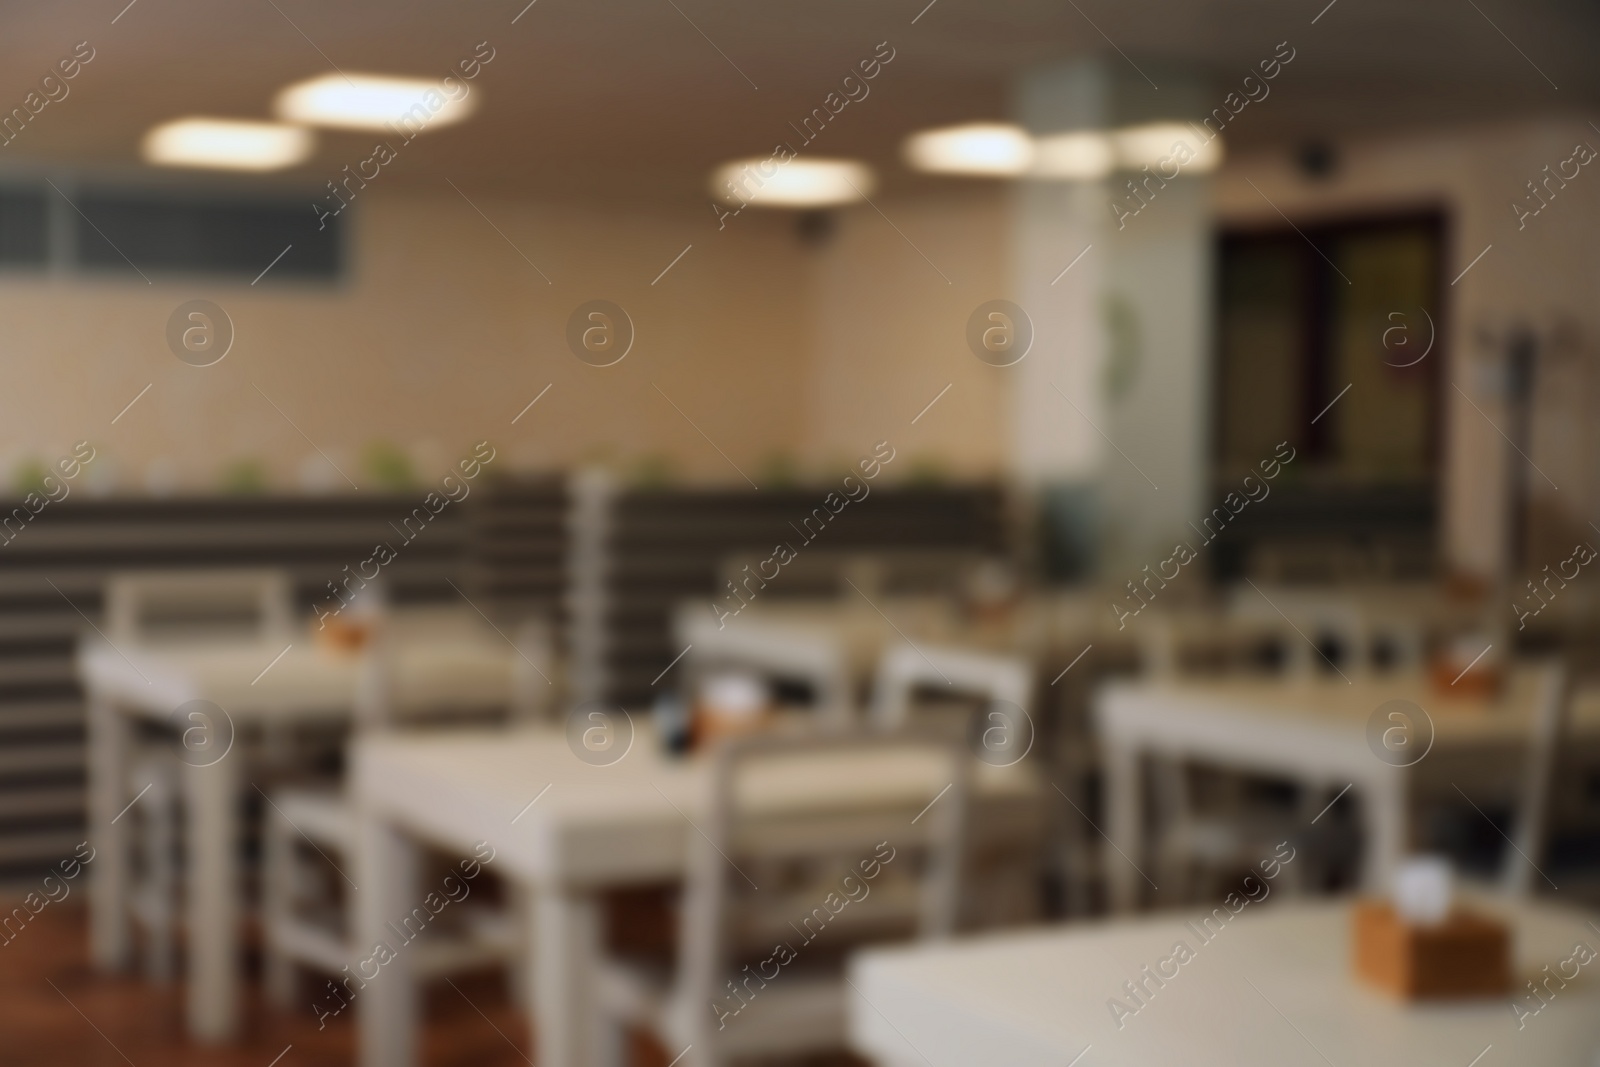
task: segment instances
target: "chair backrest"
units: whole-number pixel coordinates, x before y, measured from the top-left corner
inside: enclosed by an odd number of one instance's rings
[[[892,731],[905,728],[910,721],[914,696],[920,688],[934,689],[952,696],[975,698],[987,704],[1007,702],[1029,712],[1033,672],[1026,661],[1016,657],[960,648],[904,643],[887,648],[880,661],[874,683],[870,722],[875,730]]]
[[[1304,641],[1276,619],[1243,618],[1211,612],[1179,611],[1154,611],[1140,619],[1136,635],[1140,672],[1152,679],[1170,679],[1185,675],[1238,673],[1270,665],[1281,671],[1293,670],[1291,642],[1304,646]]]
[[[959,593],[987,556],[973,549],[908,549],[901,546],[891,551],[807,549],[782,567],[782,579],[760,589],[762,599],[855,599],[863,595],[872,599],[924,595],[948,597]],[[720,561],[717,589],[736,587],[758,572],[765,553],[736,552]]]
[[[512,662],[512,720],[519,723],[548,723],[555,717],[561,682],[554,641],[554,627],[543,617],[529,617],[520,622],[510,635],[516,655]]]
[[[1271,586],[1251,588],[1247,586],[1237,590],[1229,613],[1234,617],[1283,627],[1290,673],[1307,674],[1326,669],[1331,659],[1344,676],[1352,678],[1370,673],[1378,668],[1421,668],[1423,655],[1421,621],[1389,610],[1377,611],[1356,595],[1332,589]],[[1324,645],[1330,641],[1338,647],[1338,659],[1326,658]]]
[[[690,606],[678,613],[674,629],[677,639],[687,646],[681,666],[680,682],[691,701],[701,680],[713,671],[732,670],[757,674],[771,683],[798,683],[808,689],[821,724],[842,729],[855,721],[855,711],[847,659],[841,641],[827,630],[754,618],[729,620],[722,626],[708,613]]]
[[[1554,660],[1542,667],[1525,764],[1523,789],[1510,849],[1502,875],[1505,890],[1517,894],[1528,894],[1534,886],[1534,876],[1546,851],[1558,760],[1571,714],[1573,678],[1566,664],[1559,660]]]
[[[291,582],[286,572],[276,570],[206,569],[114,573],[108,580],[106,590],[107,636],[115,643],[146,644],[165,640],[227,635],[289,640],[293,624]]]
[[[719,1022],[772,981],[782,989],[789,966],[842,983],[842,973],[820,965],[841,962],[846,950],[876,939],[943,938],[953,931],[959,907],[961,865],[964,852],[971,757],[959,743],[925,734],[849,734],[764,735],[728,742],[717,751],[711,777],[711,803],[702,835],[693,835],[680,926],[680,984],[696,1041],[713,1045],[725,1034]]]
[[[535,619],[518,626],[509,640],[469,608],[392,608],[381,617],[364,651],[355,707],[355,721],[362,730],[392,729],[406,721],[474,714],[520,723],[546,721],[554,704],[554,660],[549,627]],[[506,656],[508,667],[501,683],[485,685],[482,672],[474,666],[471,677],[476,686],[469,690],[457,682],[420,688],[407,683],[406,664],[415,654],[451,656],[453,648],[476,662],[486,653]]]

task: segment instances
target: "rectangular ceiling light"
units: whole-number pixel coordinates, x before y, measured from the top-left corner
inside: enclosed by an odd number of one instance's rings
[[[332,73],[301,81],[279,91],[273,108],[280,119],[312,125],[355,130],[382,130],[392,124],[417,129],[427,126],[447,126],[466,119],[476,107],[477,97],[459,80],[454,96],[439,81],[366,74],[343,75]]]
[[[314,134],[304,128],[276,123],[187,116],[149,129],[143,138],[142,153],[145,160],[156,165],[197,167],[252,171],[267,171],[285,168],[304,162],[314,149]]]

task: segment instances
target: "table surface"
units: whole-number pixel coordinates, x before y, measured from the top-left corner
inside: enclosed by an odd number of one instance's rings
[[[1492,1044],[1480,1067],[1514,1063],[1556,1067],[1592,1067],[1600,1040],[1600,963],[1591,963],[1520,1031],[1507,997],[1410,1007],[1357,983],[1349,970],[1351,905],[1339,903],[1251,905],[1206,944],[1184,922],[1188,913],[1074,928],[1047,928],[932,947],[871,950],[852,960],[851,1039],[856,1050],[894,1067],[967,1067],[979,1063],[1023,1067],[1123,1067],[1176,1064],[1210,1067],[1329,1063],[1341,1067],[1395,1067],[1434,1064],[1467,1067]],[[1479,897],[1473,906],[1500,913],[1512,923],[1516,983],[1569,959],[1577,942],[1600,946],[1600,936],[1587,913]],[[1134,1015],[1114,1016],[1107,1003],[1114,997],[1133,1007],[1122,985],[1168,956],[1180,939],[1195,953]]]
[[[113,645],[98,639],[84,641],[78,652],[78,670],[88,688],[136,714],[163,718],[183,702],[202,698],[219,704],[233,716],[326,715],[348,717],[362,664],[358,655],[326,647],[305,633],[291,641],[222,640],[170,646]],[[424,705],[446,699],[505,699],[511,684],[513,648],[492,635],[451,635],[406,642],[396,657],[396,692],[402,700]]]
[[[661,752],[646,715],[634,714],[634,741],[624,757],[605,767],[578,760],[561,729],[544,725],[507,732],[455,732],[448,735],[370,737],[357,741],[353,761],[355,789],[372,813],[440,843],[455,846],[484,839],[497,850],[496,861],[530,881],[603,884],[679,874],[685,865],[687,835],[706,817],[710,796],[710,761],[705,757],[673,758]],[[842,806],[903,798],[932,800],[947,784],[941,759],[933,753],[879,751],[812,754],[782,767],[768,765],[747,801],[754,807]],[[1028,800],[1039,796],[1038,780],[1026,766],[999,768],[976,764],[971,787],[979,798]]]
[[[1363,738],[1367,721],[1379,707],[1392,700],[1410,701],[1426,711],[1440,743],[1455,744],[1524,740],[1528,735],[1535,715],[1538,681],[1536,671],[1515,671],[1501,693],[1492,699],[1467,693],[1441,692],[1423,675],[1412,672],[1359,678],[1348,684],[1337,677],[1192,679],[1169,681],[1113,683],[1105,687],[1097,708],[1097,722],[1103,731],[1114,736],[1163,732],[1180,718],[1228,718],[1247,730],[1281,728],[1315,731],[1328,737]],[[1571,729],[1584,732],[1600,732],[1600,692],[1580,691],[1572,709]]]

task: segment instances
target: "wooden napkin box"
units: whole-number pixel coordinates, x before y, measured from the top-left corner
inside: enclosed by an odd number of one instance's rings
[[[372,620],[348,620],[330,616],[312,631],[317,643],[336,652],[351,654],[360,652],[371,640],[374,635],[375,626]]]
[[[1355,971],[1361,979],[1405,1000],[1485,997],[1505,994],[1510,986],[1510,935],[1504,922],[1458,908],[1443,922],[1434,926],[1410,925],[1401,920],[1388,901],[1360,901],[1356,906],[1353,925]]]

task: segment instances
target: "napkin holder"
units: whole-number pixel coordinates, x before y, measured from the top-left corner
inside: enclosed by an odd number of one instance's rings
[[[1439,695],[1492,700],[1502,691],[1506,678],[1506,670],[1501,654],[1493,651],[1493,640],[1475,635],[1469,635],[1441,650],[1430,659],[1428,671],[1433,691]]]
[[[771,694],[765,680],[743,672],[728,672],[709,676],[702,680],[690,719],[692,745],[697,748],[728,738],[742,736],[766,729],[770,723],[772,710]]]
[[[361,652],[373,639],[376,627],[375,620],[368,618],[355,618],[347,620],[336,616],[330,616],[312,631],[319,645],[341,654],[355,654]]]
[[[1403,1000],[1460,999],[1504,995],[1510,987],[1510,937],[1508,927],[1500,920],[1456,907],[1438,924],[1407,923],[1387,900],[1368,900],[1356,904],[1353,927],[1355,972],[1362,980]]]

